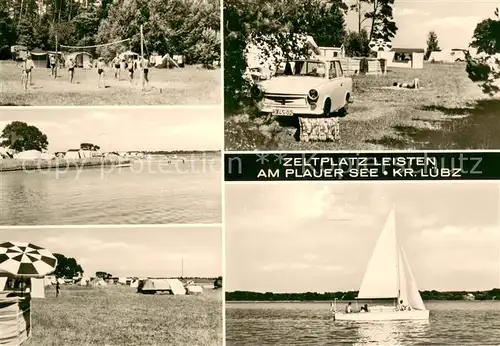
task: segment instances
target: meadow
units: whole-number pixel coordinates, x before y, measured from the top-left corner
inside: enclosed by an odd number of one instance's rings
[[[145,91],[141,90],[140,75],[136,73],[133,85],[128,80],[128,76],[123,69],[119,80],[115,80],[113,68],[105,68],[105,88],[98,88],[97,69],[76,68],[73,83],[68,82],[68,69],[59,69],[57,79],[52,78],[50,68],[36,68],[32,73],[33,85],[26,91],[22,89],[20,67],[13,61],[0,61],[0,106],[50,106],[99,105],[198,105],[219,104],[221,99],[220,92],[221,78],[219,69],[210,70],[195,66],[187,66],[183,68],[169,69],[163,69],[151,68],[149,74],[150,86]]]
[[[146,295],[136,293],[136,289],[126,286],[87,287],[62,285],[59,297],[55,298],[55,290],[51,287],[46,288],[46,299],[32,299],[32,338],[24,345],[29,346],[90,345],[182,345],[218,346],[222,344],[222,290],[205,289],[203,295],[193,296],[176,296],[164,294]]]
[[[373,150],[398,149],[500,149],[500,139],[496,130],[500,125],[500,117],[496,116],[500,108],[500,100],[486,98],[477,86],[468,79],[464,63],[444,64],[425,63],[424,69],[415,69],[391,68],[386,75],[353,76],[354,103],[350,105],[349,114],[340,120],[340,140],[336,142],[298,142],[298,122],[296,118],[274,119],[246,114],[225,117],[226,150]],[[388,88],[395,82],[410,82],[415,78],[420,78],[421,90],[395,89]]]

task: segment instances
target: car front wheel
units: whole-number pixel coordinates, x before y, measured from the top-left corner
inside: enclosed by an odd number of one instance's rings
[[[329,116],[331,112],[331,101],[330,99],[326,99],[325,102],[323,111],[323,115],[325,116]]]

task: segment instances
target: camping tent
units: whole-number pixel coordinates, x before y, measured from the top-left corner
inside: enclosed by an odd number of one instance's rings
[[[119,58],[120,60],[124,59],[128,60],[129,58],[136,59],[139,57],[139,54],[131,51],[127,51],[120,54],[119,53]]]
[[[55,285],[56,283],[56,277],[52,275],[48,276],[45,276],[44,281],[44,285],[47,286]]]
[[[19,153],[14,156],[15,159],[28,160],[33,160],[40,159],[42,155],[43,154],[39,151],[35,150],[27,150],[29,151],[24,151]]]
[[[80,68],[84,68],[88,69],[92,68],[92,57],[89,53],[85,52],[72,52],[74,53],[70,53],[65,56],[65,64],[68,65],[69,60],[72,59],[76,62],[76,67]]]
[[[105,286],[108,284],[101,278],[94,278],[94,279],[90,281],[90,285],[96,287]]]
[[[43,154],[42,152],[40,158],[44,160],[52,160],[56,158],[56,156],[54,154],[45,152]]]
[[[25,58],[26,58],[28,49],[26,46],[22,45],[14,45],[10,47],[12,56],[15,60],[21,60]]]
[[[148,279],[144,281],[144,282],[140,290],[141,292],[146,293],[154,293],[163,291],[168,292],[175,295],[186,295],[186,290],[184,286],[180,280],[176,279]]]
[[[48,55],[48,52],[37,48],[29,52],[31,55],[33,61],[36,68],[48,68],[50,67]]]
[[[203,293],[203,289],[202,286],[197,285],[193,284],[186,286],[187,294],[193,295],[196,294],[201,294]]]

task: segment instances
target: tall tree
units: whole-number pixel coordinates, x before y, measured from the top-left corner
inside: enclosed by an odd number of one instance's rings
[[[428,35],[427,44],[427,49],[424,58],[426,60],[428,60],[430,56],[433,51],[438,51],[440,50],[437,35],[434,31],[430,31]]]
[[[496,19],[489,18],[478,23],[475,29],[470,47],[477,49],[478,56],[473,57],[469,54],[466,55],[467,62],[466,71],[470,79],[481,87],[484,93],[492,95],[497,94],[500,90],[499,82],[500,78],[500,62],[497,56],[500,52],[500,19],[498,7],[494,12]]]
[[[48,148],[48,143],[47,136],[43,133],[35,126],[31,126],[26,123],[18,121],[14,121],[6,125],[1,134],[3,141],[0,145],[5,147],[9,147],[17,151],[36,150],[41,151]]]
[[[372,21],[371,28],[369,36],[369,40],[382,39],[386,41],[390,41],[395,35],[398,29],[394,20],[393,15],[393,7],[395,0],[366,0],[371,10],[364,14],[366,18]]]
[[[363,23],[369,19],[365,16],[366,12],[364,8],[364,5],[370,1],[366,0],[354,0],[354,3],[349,6],[349,9],[357,13],[358,31],[360,34],[363,29]]]
[[[77,262],[75,258],[67,257],[64,254],[54,254],[58,261],[54,275],[55,274],[58,278],[65,278],[69,279],[79,275],[82,275],[84,272],[81,266]]]
[[[345,41],[345,48],[347,56],[358,57],[365,57],[370,54],[369,41],[368,34],[366,30],[362,28],[361,32],[351,31],[347,34]]]

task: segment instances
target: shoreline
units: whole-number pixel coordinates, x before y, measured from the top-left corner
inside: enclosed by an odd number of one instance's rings
[[[12,159],[4,159],[0,160],[0,172],[9,172],[16,171],[35,170],[66,169],[78,169],[85,168],[106,167],[125,164],[131,164],[133,160],[127,159],[87,158],[82,159],[72,159],[68,160],[64,159],[55,159],[51,160],[37,159],[32,160]]]
[[[272,301],[254,300],[256,301],[248,300],[226,300],[226,304],[274,304],[278,303],[295,304],[301,304],[308,303],[315,304],[329,304],[333,301],[325,300],[278,300]],[[422,300],[425,302],[476,302],[474,303],[483,302],[500,302],[500,300],[493,299],[491,300],[478,300],[456,299],[432,299],[428,300]],[[338,303],[342,303],[355,302],[355,300],[337,300]]]

